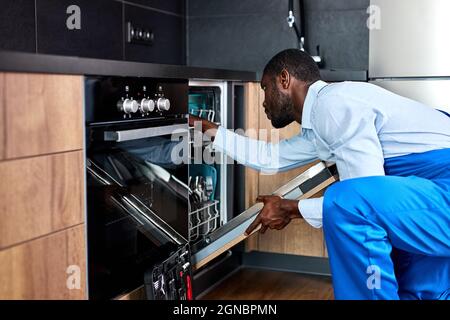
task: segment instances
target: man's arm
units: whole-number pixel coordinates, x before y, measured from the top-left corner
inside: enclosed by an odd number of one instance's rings
[[[189,114],[189,119],[188,117],[189,125],[189,126],[193,127],[198,123],[200,123],[202,132],[206,133],[212,137],[214,138],[216,131],[217,130],[219,126],[216,124],[212,122],[202,118]]]
[[[238,135],[204,119],[189,115],[189,125],[195,127],[200,121],[202,131],[213,139],[215,147],[237,161],[245,165],[264,172],[282,171],[301,166],[317,159],[315,147],[308,141],[299,136],[296,136],[290,139],[281,141],[277,147],[273,144]],[[322,199],[310,199],[310,201],[304,202],[283,199],[273,196],[261,196],[260,201],[264,201],[266,209],[258,216],[264,221],[262,231],[271,226],[275,228],[281,225],[272,221],[275,208],[284,208],[282,213],[278,211],[278,217],[288,214],[290,217],[280,229],[284,227],[292,218],[304,218],[310,224],[315,227],[321,227]],[[247,230],[249,234],[262,221],[258,220],[258,222],[254,222]]]
[[[219,151],[223,152],[243,165],[265,172],[270,173],[284,171],[304,165],[317,159],[316,149],[311,142],[298,135],[289,139],[283,140],[278,143],[268,143],[264,141],[254,139],[234,133],[209,121],[192,116],[190,116],[189,122],[191,126],[195,126],[195,121],[202,121],[202,130],[209,136],[214,138],[213,146]]]

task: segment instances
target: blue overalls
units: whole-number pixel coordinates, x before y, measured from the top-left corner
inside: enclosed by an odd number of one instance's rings
[[[450,299],[450,149],[441,149],[418,154],[413,154],[384,160],[386,176],[380,176],[351,179],[336,183],[327,189],[324,197],[323,212],[323,225],[333,279],[335,299]]]

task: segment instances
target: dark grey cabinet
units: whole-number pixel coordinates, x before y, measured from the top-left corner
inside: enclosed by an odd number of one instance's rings
[[[56,54],[121,60],[123,56],[122,8],[122,3],[116,1],[106,0],[36,0],[37,31],[38,43],[37,49],[38,53]],[[75,19],[79,19],[78,30],[75,26]],[[68,10],[73,5],[78,6],[79,9]]]
[[[185,38],[184,17],[172,15],[150,10],[144,10],[139,7],[126,4],[124,12],[124,19],[125,23],[124,30],[126,33],[127,29],[126,23],[130,22],[139,27],[146,30],[150,30],[153,34],[154,39],[152,45],[148,45],[129,43],[125,43],[125,60],[132,61],[139,61],[155,63],[172,64],[185,64],[185,53],[184,44]]]
[[[28,0],[2,0],[0,4],[0,50],[11,50],[29,52],[34,52],[36,47],[35,26],[35,10],[34,1]]]
[[[185,40],[186,30],[185,0],[71,0],[3,0],[0,4],[0,50],[6,50],[107,59],[157,63],[166,64],[185,64],[186,48]],[[155,36],[152,45],[127,42],[127,25],[128,21],[137,26],[151,30]]]

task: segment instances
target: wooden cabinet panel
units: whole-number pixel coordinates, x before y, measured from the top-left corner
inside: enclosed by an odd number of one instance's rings
[[[83,149],[83,125],[82,121],[83,107],[83,82],[81,76],[14,73],[0,73],[0,159],[6,159]]]
[[[280,231],[276,230],[268,230],[264,235],[260,235],[258,246],[258,251],[290,254],[306,256],[317,256],[321,257],[324,256],[323,235],[321,229],[312,228],[307,222],[302,219],[292,220],[286,228]]]
[[[261,91],[259,83],[245,83],[245,89],[244,104],[246,109],[244,114],[245,120],[245,130],[254,129],[255,136],[248,135],[253,138],[258,138],[256,133],[259,126],[259,113],[258,109],[262,107],[260,103],[260,91]],[[245,207],[247,208],[253,205],[258,195],[259,190],[258,186],[259,182],[259,172],[253,169],[247,167],[245,170]],[[259,236],[255,234],[246,238],[245,247],[245,251],[257,250]]]
[[[121,295],[115,298],[114,300],[147,300],[147,295],[143,286],[140,287],[126,294]]]
[[[2,180],[0,184],[0,249],[84,222],[84,184],[83,151],[75,151],[66,153],[0,162],[0,176]]]
[[[245,170],[245,175],[246,195],[245,204],[247,208],[253,205],[258,194],[259,172],[253,169],[247,167]],[[255,116],[255,112],[254,107],[246,109],[245,120],[245,130],[252,129],[247,132],[248,136],[252,138],[258,138],[257,134],[257,130],[259,127],[259,117]],[[259,83],[247,83],[245,90],[245,106],[255,106],[259,105]]]
[[[246,241],[246,251],[252,250],[270,252],[322,257],[327,255],[324,245],[322,229],[315,229],[310,226],[303,220],[294,220],[284,229],[280,231],[276,230],[269,230],[263,235],[257,233],[250,237]],[[264,99],[264,93],[260,88],[259,83],[250,83],[245,86],[247,91],[245,100],[246,110],[246,129],[265,129],[266,133],[256,137],[261,140],[272,141],[273,138],[278,136],[279,140],[288,138],[300,132],[301,128],[299,124],[294,123],[280,130],[274,130],[270,122],[263,111],[262,106]],[[246,205],[249,206],[253,204],[257,196],[270,194],[278,188],[316,163],[316,162],[305,166],[285,172],[270,175],[260,174],[251,169],[246,169]]]
[[[7,130],[5,118],[5,109],[4,105],[5,105],[2,92],[2,87],[3,77],[0,73],[0,160],[5,159],[6,157],[6,147],[5,149],[6,141],[6,136]]]
[[[86,261],[85,228],[84,224],[51,235],[0,251],[0,299],[86,299]]]
[[[0,252],[0,299],[86,299],[86,261],[85,226],[83,224],[78,226],[4,250]]]

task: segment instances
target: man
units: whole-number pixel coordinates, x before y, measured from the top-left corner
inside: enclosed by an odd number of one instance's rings
[[[245,232],[249,233],[262,223],[261,233],[268,229],[283,229],[292,219],[302,217],[314,227],[323,227],[328,251],[336,299],[450,299],[450,118],[445,113],[397,95],[371,84],[347,82],[328,84],[320,80],[320,73],[314,61],[302,51],[290,49],[281,52],[271,59],[264,70],[261,86],[265,94],[264,110],[275,128],[282,128],[295,121],[302,125],[301,133],[276,145],[243,137],[202,119],[203,130],[215,131],[214,147],[246,165],[263,170],[284,170],[300,166],[318,159],[336,162],[341,181],[328,188],[323,198],[297,201],[285,200],[275,196],[263,196],[257,199],[264,202],[264,208]],[[249,154],[243,154],[241,145],[248,145]],[[199,118],[191,117],[191,124]]]

